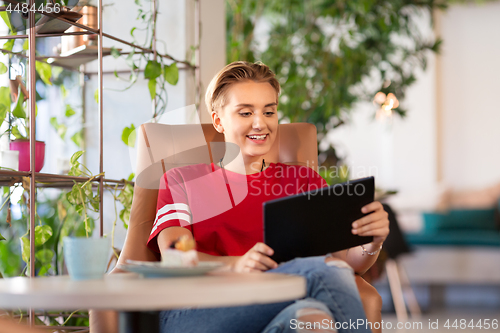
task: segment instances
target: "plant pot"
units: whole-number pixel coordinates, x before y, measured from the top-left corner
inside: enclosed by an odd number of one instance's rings
[[[19,151],[19,171],[30,171],[30,144],[29,140],[22,140],[15,140],[10,143],[10,150],[15,150]],[[36,155],[35,166],[35,172],[39,172],[43,167],[44,163],[45,147],[45,143],[41,141],[36,141],[35,148]]]
[[[65,262],[69,275],[72,280],[79,280],[100,279],[104,276],[109,258],[111,247],[110,239],[106,238],[94,238],[72,237],[66,237],[63,239],[64,247],[64,254]]]

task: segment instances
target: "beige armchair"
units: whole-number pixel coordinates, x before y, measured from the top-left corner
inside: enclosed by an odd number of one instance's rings
[[[225,145],[223,135],[215,131],[213,124],[191,125],[168,125],[148,123],[141,126],[137,131],[137,165],[135,186],[129,226],[124,246],[116,267],[110,274],[120,273],[119,265],[129,259],[147,261],[158,261],[160,256],[148,249],[146,245],[155,219],[159,179],[169,168],[199,163],[217,162],[224,154]],[[264,158],[268,161],[276,161],[287,164],[306,165],[317,170],[317,132],[314,125],[306,123],[279,124],[278,136],[271,150]],[[375,289],[360,277],[356,275],[356,280],[368,319],[373,322],[381,320],[381,298]],[[92,333],[111,333],[117,331],[117,314],[112,311],[91,311],[90,324]]]

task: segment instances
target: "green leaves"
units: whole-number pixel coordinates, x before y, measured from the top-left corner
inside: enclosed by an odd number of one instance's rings
[[[4,49],[8,51],[12,51],[14,44],[15,40],[13,39],[8,40],[3,46],[3,50]],[[5,12],[0,12],[0,16],[1,15]]]
[[[99,104],[99,89],[96,89],[94,93],[94,99],[97,104]]]
[[[2,104],[8,108],[9,110],[12,102],[11,98],[10,89],[7,87],[0,87],[0,104]]]
[[[13,126],[11,132],[13,136],[17,139],[26,139],[26,137],[20,133],[19,128],[18,130],[18,126]]]
[[[7,73],[8,69],[7,67],[4,63],[0,62],[0,75],[3,74]]]
[[[118,196],[118,199],[124,208],[120,211],[119,216],[122,221],[125,228],[128,228],[128,224],[130,219],[130,213],[133,199],[134,189],[132,185],[127,182],[124,187]],[[136,174],[133,173],[128,176],[128,181],[132,181]]]
[[[178,81],[179,77],[179,71],[176,63],[172,63],[170,66],[166,65],[164,66],[163,71],[164,78],[168,83],[172,85],[176,85]]]
[[[0,104],[0,124],[2,124],[6,117],[7,116],[8,110],[6,106],[2,104]]]
[[[65,116],[68,117],[70,117],[76,114],[76,113],[72,107],[70,106],[72,105],[66,104]]]
[[[130,67],[132,71],[136,69],[137,69],[137,67],[134,62],[134,60],[133,58],[135,54],[134,50],[132,50],[127,57],[125,61],[127,65],[128,66]]]
[[[121,139],[126,145],[133,148],[135,145],[136,137],[136,133],[134,124],[130,124],[132,125],[129,127],[125,127],[123,130]]]
[[[149,79],[148,83],[148,87],[150,94],[151,100],[154,100],[156,96],[157,88],[157,80],[156,80],[162,73],[162,68],[160,63],[156,61],[152,60],[150,60],[147,64],[145,69],[144,76],[147,79]]]
[[[11,96],[10,91],[8,87],[0,87],[0,125],[2,124],[6,117],[8,112],[10,111],[11,103]]]
[[[71,138],[71,139],[75,144],[76,145],[81,148],[83,144],[83,136],[82,131],[77,131]]]
[[[157,84],[156,79],[150,79],[148,83],[148,87],[151,99],[152,100],[154,100],[156,96],[156,90]]]
[[[30,241],[28,237],[25,236],[20,238],[21,243],[21,247],[22,259],[26,264],[29,264],[30,254]]]
[[[79,200],[78,196],[79,196],[78,188],[77,188],[74,186],[73,186],[71,191],[67,192],[66,194],[66,198],[70,204],[75,205],[77,205],[77,204]],[[81,215],[76,208],[76,206],[75,207],[75,208],[80,216]]]
[[[73,165],[75,165],[80,157],[82,156],[85,151],[79,151],[75,152],[72,156],[70,160],[70,163]]]
[[[112,56],[116,59],[120,57],[121,55],[120,51],[114,47],[111,47],[111,48],[110,52]]]
[[[64,85],[61,85],[60,87],[62,98],[65,99],[67,98],[69,93],[67,89],[66,89]]]
[[[48,85],[52,85],[51,79],[52,73],[52,66],[44,62],[36,61],[35,67],[37,72],[44,83]]]
[[[78,176],[82,175],[83,172],[80,168],[80,164],[77,160],[82,156],[85,151],[76,151],[72,156],[70,160],[70,163],[71,167],[69,172],[67,173],[71,176]],[[75,202],[75,201],[68,198],[68,201],[72,204],[76,203]],[[68,196],[71,192],[70,192],[66,195]]]
[[[65,137],[67,130],[67,126],[64,124],[59,124],[56,117],[51,117],[50,120],[50,124],[53,126],[57,133],[63,141],[65,138]]]
[[[53,233],[52,228],[48,225],[39,225],[35,227],[35,246],[39,246],[45,244],[52,235]]]
[[[10,13],[6,11],[1,11],[0,14],[0,16],[7,26],[11,32],[15,33],[15,31],[12,26],[10,19]],[[14,41],[13,39],[12,41]],[[11,48],[10,50],[12,50]]]
[[[98,189],[95,195],[94,194],[91,181],[88,181],[82,184],[75,182],[70,192],[66,193],[66,198],[70,204],[72,204],[75,208],[76,212],[84,218],[84,235],[89,236],[93,229],[92,222],[93,220],[87,214],[86,210],[89,208],[96,212],[99,211],[100,195]],[[83,175],[94,178],[91,175],[89,170],[78,162],[78,159],[83,155],[84,151],[74,153],[70,160],[71,168],[68,174],[76,176]],[[83,166],[86,171],[81,170],[79,166]]]
[[[4,236],[1,234],[0,235],[0,241],[6,240]]]
[[[162,70],[161,65],[159,62],[153,60],[149,60],[145,68],[144,75],[145,79],[155,79],[161,75],[162,74]]]
[[[305,7],[303,1],[292,1],[268,0],[263,7],[256,1],[231,1],[231,10],[226,11],[227,43],[227,62],[239,60],[253,61],[260,60],[271,68],[282,85],[282,92],[279,109],[285,118],[292,122],[310,122],[317,125],[320,138],[331,129],[347,122],[356,103],[363,101],[371,101],[377,92],[393,93],[401,100],[412,81],[410,76],[426,65],[422,59],[430,56],[429,50],[436,52],[439,48],[418,30],[414,28],[414,19],[423,14],[427,15],[440,6],[437,2],[399,1],[382,0],[338,1],[310,0]],[[269,22],[269,40],[264,49],[256,45],[255,24],[262,18]],[[368,78],[378,78],[380,86],[368,87],[364,82]],[[387,89],[382,86],[389,81],[393,83]],[[400,43],[404,39],[409,43]]]
[[[39,271],[37,275],[41,276],[45,275],[51,267],[51,264],[55,254],[53,250],[43,248],[35,252],[35,258],[42,266]],[[52,228],[48,225],[40,225],[35,227],[35,246],[41,246],[45,244],[49,240],[53,233]],[[22,259],[29,266],[30,256],[30,240],[28,236],[24,236],[20,238]]]
[[[24,100],[24,96],[21,90],[18,97],[18,100],[16,106],[12,112],[12,115],[17,118],[24,119],[26,119],[26,114],[23,106]]]

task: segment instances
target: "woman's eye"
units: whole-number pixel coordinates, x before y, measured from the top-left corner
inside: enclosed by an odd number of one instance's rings
[[[249,112],[240,112],[239,114],[244,117],[247,117],[251,115],[251,113]]]
[[[270,112],[265,112],[265,115],[268,116],[272,116],[276,113],[273,111],[268,111]]]

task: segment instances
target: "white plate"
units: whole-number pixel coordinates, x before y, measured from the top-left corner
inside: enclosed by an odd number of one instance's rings
[[[120,268],[129,271],[141,274],[148,278],[172,277],[191,276],[199,276],[223,266],[223,263],[219,262],[199,262],[197,266],[191,267],[164,266],[159,262],[136,261],[132,260],[127,260],[127,264],[120,265]]]

